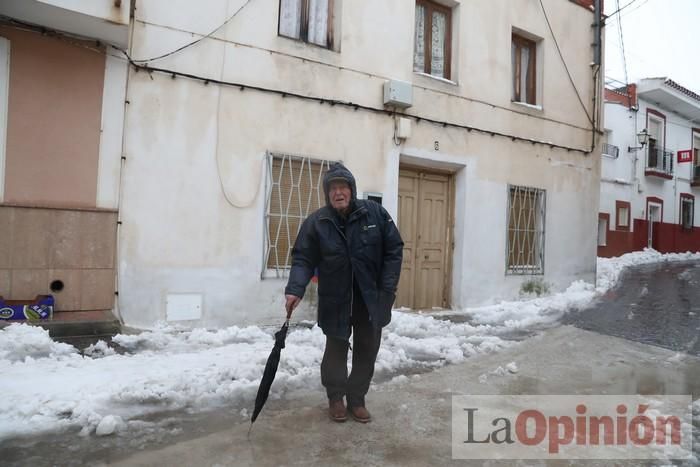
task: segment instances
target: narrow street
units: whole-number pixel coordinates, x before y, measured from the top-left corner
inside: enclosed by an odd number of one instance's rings
[[[634,270],[625,272],[620,286],[608,292],[594,308],[567,314],[562,322],[584,329],[607,335],[620,337],[646,344],[655,345],[679,352],[700,356],[700,263],[689,262],[638,266]]]
[[[432,372],[398,378],[375,385],[367,399],[375,420],[367,426],[356,423],[334,424],[327,419],[323,393],[299,393],[270,401],[247,439],[249,424],[238,408],[198,414],[173,413],[152,417],[156,427],[136,433],[124,432],[108,437],[82,436],[72,433],[4,442],[0,449],[0,464],[11,465],[232,465],[513,465],[509,462],[452,460],[451,453],[451,396],[459,394],[693,394],[695,401],[700,393],[700,356],[697,336],[700,331],[700,318],[692,304],[700,301],[700,266],[696,263],[660,264],[635,268],[624,273],[620,286],[610,291],[590,309],[574,311],[564,316],[561,325],[546,329],[502,351],[470,358],[464,363],[449,365]],[[602,461],[523,461],[520,465],[611,465]],[[505,374],[493,370],[513,362],[519,371]],[[694,417],[695,454],[698,458],[698,413]],[[615,462],[619,465],[665,465],[661,463]],[[697,461],[686,461],[679,465],[697,465]]]

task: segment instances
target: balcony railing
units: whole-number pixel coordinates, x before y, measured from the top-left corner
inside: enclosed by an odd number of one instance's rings
[[[693,168],[691,186],[697,187],[700,186],[700,165],[694,165]]]
[[[663,176],[672,176],[673,172],[673,153],[669,151],[665,151],[661,148],[649,147],[648,149],[647,164],[646,171],[655,174],[657,173]]]
[[[618,158],[619,154],[619,147],[616,146],[611,144],[605,143],[604,142],[602,149],[602,153],[613,158]]]

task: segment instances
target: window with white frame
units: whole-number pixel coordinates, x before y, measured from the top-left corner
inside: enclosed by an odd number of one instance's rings
[[[629,230],[630,222],[630,205],[629,201],[615,201],[615,230]]]
[[[325,205],[325,195],[323,189],[323,177],[330,165],[330,161],[278,153],[268,153],[266,161],[266,179],[265,228],[264,271],[269,271],[276,277],[285,277],[291,266],[291,251],[302,223],[314,211]]]
[[[607,218],[599,217],[598,222],[598,239],[597,246],[606,246],[607,242],[608,220]]]
[[[290,38],[332,49],[334,45],[333,18],[334,0],[280,0],[278,34]]]
[[[619,147],[610,143],[612,136],[612,131],[606,129],[602,147],[602,154],[609,157],[613,158],[617,158],[619,155]]]
[[[429,74],[440,78],[451,79],[451,58],[452,12],[451,8],[429,0],[416,0],[415,9],[414,56],[414,71]]]
[[[681,225],[683,229],[690,230],[694,227],[694,197],[691,195],[681,194]]]
[[[508,222],[506,272],[510,274],[544,274],[545,212],[546,204],[546,190],[521,186],[509,186],[508,207]]]
[[[655,116],[650,114],[648,118],[648,131],[649,135],[648,146],[648,167],[656,169],[662,169],[665,167],[664,154],[664,120]]]

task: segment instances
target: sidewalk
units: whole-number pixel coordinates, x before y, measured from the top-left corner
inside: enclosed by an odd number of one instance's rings
[[[562,326],[543,333],[496,354],[475,357],[462,364],[453,365],[400,382],[378,385],[368,396],[368,406],[374,417],[372,424],[364,425],[351,421],[339,425],[328,420],[324,394],[314,394],[301,399],[285,401],[271,401],[255,424],[250,440],[246,439],[249,423],[242,422],[229,429],[155,450],[139,452],[127,458],[111,459],[110,465],[129,466],[256,465],[293,465],[316,466],[339,465],[398,465],[407,466],[446,465],[515,465],[515,461],[498,462],[453,460],[451,456],[451,395],[456,394],[692,394],[696,400],[700,394],[700,359],[659,348],[585,331],[569,326]],[[517,465],[583,465],[582,461],[520,461]],[[489,373],[514,361],[518,371],[501,376]],[[584,465],[612,465],[609,461],[589,462]],[[614,465],[641,465],[638,461]]]

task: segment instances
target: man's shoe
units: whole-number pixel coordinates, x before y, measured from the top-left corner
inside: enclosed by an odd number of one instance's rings
[[[329,401],[329,416],[333,421],[338,422],[345,422],[347,419],[347,411],[342,399],[339,400]]]
[[[352,416],[355,421],[362,423],[367,423],[371,421],[371,415],[367,409],[363,406],[354,406],[349,409]]]

